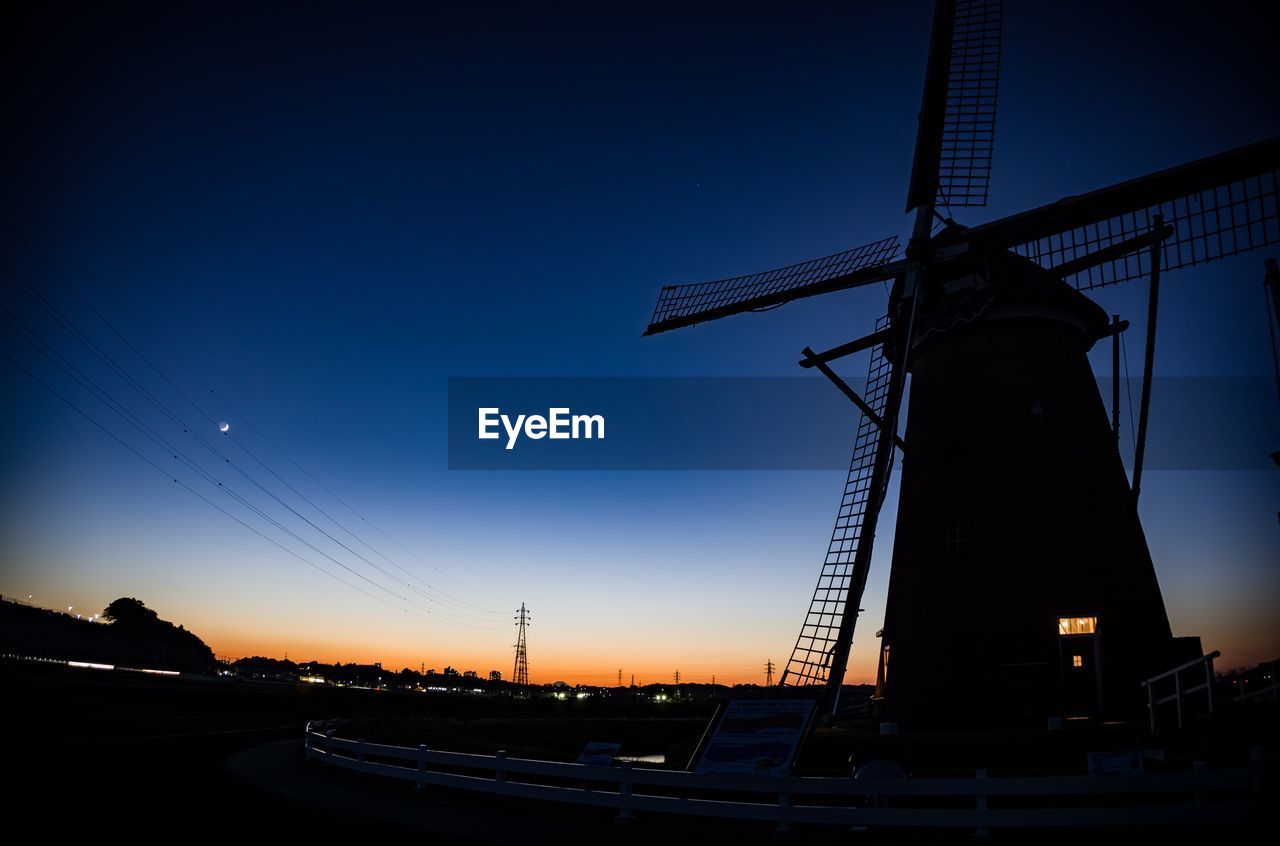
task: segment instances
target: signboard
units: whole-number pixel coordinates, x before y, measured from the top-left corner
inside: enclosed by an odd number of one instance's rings
[[[1088,772],[1090,776],[1140,774],[1144,773],[1143,758],[1140,751],[1112,751],[1088,752]]]
[[[590,742],[584,748],[575,763],[588,765],[607,766],[611,764],[621,745],[617,743]]]
[[[728,704],[714,734],[706,746],[695,768],[696,773],[782,775],[788,773],[799,746],[807,731],[816,705],[815,700],[733,700]]]

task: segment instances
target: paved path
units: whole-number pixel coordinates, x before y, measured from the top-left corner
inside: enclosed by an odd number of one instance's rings
[[[566,805],[439,788],[418,792],[407,782],[375,776],[361,775],[304,759],[300,739],[268,743],[242,750],[227,762],[232,774],[250,785],[304,806],[316,808],[337,816],[363,818],[380,825],[415,833],[430,832],[435,843],[576,843],[585,840],[603,840],[611,844],[697,843],[709,846],[719,843],[775,843],[773,827],[766,823],[743,823],[670,815],[643,815],[626,826],[616,825],[614,810]],[[848,843],[847,830],[797,831],[797,843]],[[859,843],[881,843],[880,837],[861,835]],[[892,842],[901,842],[901,833]]]

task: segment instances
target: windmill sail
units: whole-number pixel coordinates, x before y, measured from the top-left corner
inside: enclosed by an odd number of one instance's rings
[[[1280,242],[1280,137],[1182,165],[979,226],[958,235],[982,250],[1010,248],[1049,269],[1083,258],[1102,249],[1150,232],[1157,214],[1173,229],[1161,246],[1162,271],[1192,266]],[[1150,272],[1150,251],[1139,250],[1092,266],[1066,277],[1078,289],[1085,290],[1147,276]]]
[[[855,561],[869,508],[883,501],[883,488],[872,497],[872,488],[882,429],[863,413],[857,425],[851,462],[834,529],[807,614],[780,683],[800,686],[825,684],[832,671],[832,656],[838,644],[846,606],[856,612],[860,595],[851,604],[847,602],[851,589],[860,593],[865,585],[866,572],[855,572]],[[873,347],[864,400],[880,416],[885,415],[890,395],[893,369],[892,362],[885,356],[883,343]],[[891,318],[884,316],[877,323],[876,332],[889,328]]]
[[[898,255],[898,237],[893,236],[843,252],[764,272],[701,283],[663,287],[645,336],[748,311],[772,307],[800,298],[870,283],[892,276],[897,271],[888,263]]]
[[[941,0],[936,4],[928,66],[907,205],[907,210],[931,204],[949,207],[985,206],[988,202],[1000,69],[1003,5],[1001,0]]]

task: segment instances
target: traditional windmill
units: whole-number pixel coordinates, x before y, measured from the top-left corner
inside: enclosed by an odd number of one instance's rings
[[[820,370],[861,410],[847,483],[811,605],[780,684],[827,686],[833,711],[837,706],[895,449],[903,453],[903,473],[877,686],[895,719],[927,720],[966,701],[999,716],[1124,711],[1140,694],[1139,680],[1199,652],[1198,638],[1173,639],[1136,508],[1146,430],[1159,275],[1280,241],[1277,185],[1280,139],[1269,140],[969,228],[936,210],[987,204],[998,83],[1002,9],[999,0],[937,0],[906,211],[916,215],[905,251],[895,236],[826,257],[752,275],[663,288],[646,335],[892,279],[888,312],[866,336],[818,354],[806,347],[801,366]],[[1094,343],[1127,327],[1079,292],[1149,276],[1151,293],[1137,452],[1130,486],[1117,447],[1118,416],[1110,424],[1086,355]],[[828,366],[834,360],[868,349],[872,358],[863,397]],[[906,373],[913,375],[906,434],[897,434]]]

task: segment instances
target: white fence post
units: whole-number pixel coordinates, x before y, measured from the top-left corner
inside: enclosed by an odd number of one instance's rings
[[[1207,697],[1208,710],[1211,715],[1214,711],[1213,662],[1213,657],[1208,656],[1205,665],[1205,682]]]
[[[426,759],[428,748],[425,744],[420,744],[417,751],[418,757],[416,772],[415,792],[422,792],[426,790],[428,786],[425,781],[426,767]]]
[[[990,834],[985,824],[988,807],[988,797],[986,781],[988,772],[985,768],[975,770],[975,781],[974,790],[976,799],[975,804],[979,823],[975,831],[975,837],[986,839]]]
[[[633,818],[631,807],[632,787],[632,762],[624,761],[620,763],[619,788],[619,812],[616,818],[616,822],[623,824],[631,822]]]
[[[1256,804],[1260,804],[1264,796],[1265,784],[1265,776],[1263,766],[1263,751],[1261,746],[1254,746],[1249,748],[1249,761],[1248,766],[1250,777],[1251,800]]]
[[[792,796],[788,785],[784,785],[783,790],[779,792],[778,801],[778,822],[776,832],[790,832],[791,828],[790,824],[792,803]]]
[[[1176,704],[1177,726],[1180,731],[1183,727],[1183,721],[1182,684],[1180,672],[1175,672],[1173,675],[1175,686],[1175,700]]]

